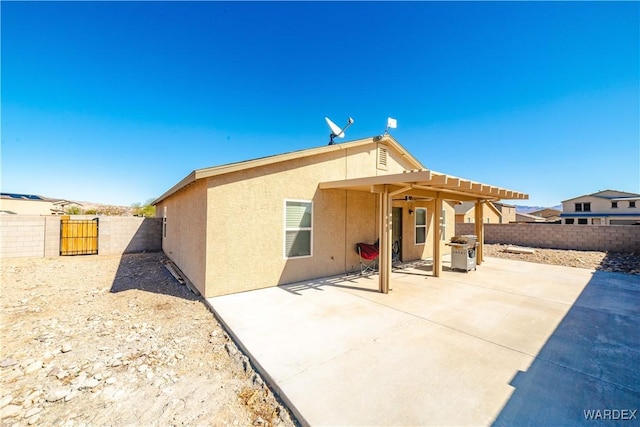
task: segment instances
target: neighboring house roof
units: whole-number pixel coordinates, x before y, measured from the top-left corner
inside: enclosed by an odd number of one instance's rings
[[[377,138],[367,138],[348,142],[306,149],[275,155],[244,161],[227,164],[195,170],[163,194],[152,203],[155,205],[167,197],[185,187],[196,180],[271,164],[321,154],[344,150],[372,143],[377,142]],[[405,157],[417,169],[424,169],[422,163],[413,156],[392,137],[388,134],[384,139],[384,143],[393,147]]]
[[[539,216],[544,218],[554,216],[559,216],[562,212],[562,211],[554,209],[548,208],[544,208],[546,209],[536,210],[538,211],[529,212],[530,215]]]
[[[25,194],[17,193],[8,193],[2,192],[0,194],[0,198],[10,200],[38,201],[45,202],[50,202],[55,205],[66,205],[73,204],[81,206],[83,205],[77,202],[64,199],[60,199],[45,197],[38,195]]]
[[[640,200],[640,194],[636,193],[632,193],[619,191],[615,190],[603,190],[598,192],[590,194],[580,196],[569,199],[562,201],[562,203],[571,201],[586,197],[595,197],[613,200]]]
[[[462,214],[466,214],[472,209],[475,207],[475,202],[463,202],[454,206],[456,216],[457,215]]]
[[[544,222],[544,218],[542,218],[542,217],[524,213],[516,213],[516,221],[523,222],[521,221],[528,222]]]
[[[470,211],[475,208],[475,202],[463,202],[454,206],[456,216],[457,215],[462,214],[466,215]],[[495,206],[496,202],[489,202],[484,205],[487,206],[495,212],[498,216],[502,216],[501,211]],[[508,206],[510,205],[505,205]]]
[[[499,210],[501,211],[503,207],[510,208],[516,208],[516,206],[514,205],[504,203],[500,202],[492,202],[495,207]]]
[[[0,193],[0,198],[18,200],[22,200],[43,201],[50,201],[50,199],[37,195],[24,194],[16,193],[7,193],[4,192]]]

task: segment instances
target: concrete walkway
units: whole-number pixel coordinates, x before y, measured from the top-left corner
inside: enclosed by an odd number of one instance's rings
[[[209,303],[253,361],[303,423],[314,425],[577,425],[586,423],[585,410],[640,410],[640,276],[635,276],[490,258],[469,274],[445,270],[440,278],[434,278],[421,266],[393,273],[390,294],[377,294],[377,277],[336,277],[209,299]]]

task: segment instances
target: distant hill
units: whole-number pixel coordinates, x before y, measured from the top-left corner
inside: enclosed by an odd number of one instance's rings
[[[553,206],[549,207],[537,206],[532,206],[516,205],[516,212],[519,213],[527,213],[533,212],[547,208],[562,211],[562,206],[561,204]]]

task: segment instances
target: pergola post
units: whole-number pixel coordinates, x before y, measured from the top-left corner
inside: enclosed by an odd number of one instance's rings
[[[434,277],[439,277],[441,273],[442,267],[441,242],[440,233],[441,235],[441,218],[443,206],[443,201],[440,192],[438,192],[435,201],[435,205],[433,219],[434,226],[433,239],[433,273]]]
[[[476,264],[479,265],[482,263],[483,259],[484,237],[484,231],[483,212],[484,202],[481,200],[477,200],[475,207],[475,233],[477,237],[479,246],[476,251]]]
[[[379,289],[381,293],[387,294],[389,291],[389,285],[391,269],[391,257],[390,236],[392,227],[391,220],[391,196],[390,196],[388,187],[386,184],[382,194],[381,207],[381,234],[379,242]]]

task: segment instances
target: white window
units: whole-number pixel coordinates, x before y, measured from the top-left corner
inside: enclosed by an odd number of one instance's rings
[[[440,221],[440,238],[442,241],[446,240],[446,210],[442,208],[441,212]]]
[[[293,200],[285,200],[285,225],[284,248],[284,254],[285,258],[289,258],[308,257],[312,255],[312,215],[313,207],[311,201]]]
[[[423,244],[426,242],[427,222],[427,212],[426,208],[415,208],[415,244]]]

